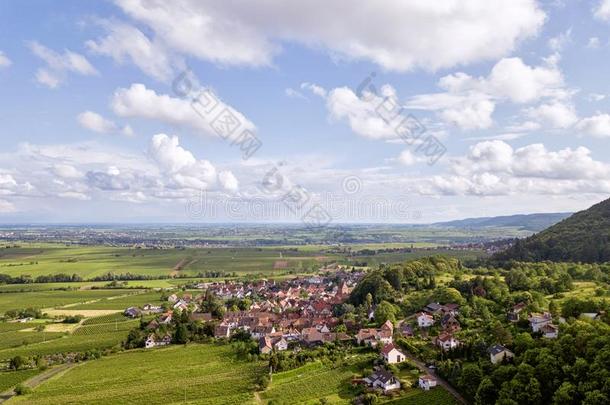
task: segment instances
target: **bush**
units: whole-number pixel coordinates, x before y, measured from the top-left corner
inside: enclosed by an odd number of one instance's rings
[[[22,384],[18,384],[15,388],[14,391],[16,394],[17,395],[23,395],[31,393],[32,389],[29,387]]]

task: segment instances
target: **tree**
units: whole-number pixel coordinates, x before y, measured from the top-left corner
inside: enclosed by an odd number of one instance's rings
[[[174,335],[174,343],[180,344],[184,344],[188,342],[188,332],[186,326],[183,324],[179,324],[176,329]]]
[[[25,357],[21,356],[15,356],[10,360],[9,364],[9,368],[14,370],[18,370],[25,366],[27,364],[27,360]]]
[[[577,403],[576,396],[577,394],[575,386],[569,382],[565,381],[555,392],[552,400],[553,405],[571,405]]]
[[[605,395],[599,390],[592,390],[594,391],[587,392],[585,396],[585,398],[582,403],[582,405],[597,405],[605,403],[609,403],[609,398]]]
[[[498,393],[496,386],[490,378],[486,377],[480,383],[475,396],[475,401],[476,405],[483,405],[494,404],[496,401]]]
[[[458,383],[458,385],[469,398],[474,398],[482,378],[482,372],[478,365],[473,363],[465,365],[462,370]]]
[[[389,319],[393,324],[396,322],[396,318],[397,308],[392,304],[386,301],[382,301],[377,307],[375,311],[375,320],[378,325],[382,325],[384,323]]]

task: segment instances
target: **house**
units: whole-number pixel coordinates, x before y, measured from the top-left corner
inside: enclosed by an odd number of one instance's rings
[[[542,333],[544,338],[554,339],[558,337],[558,327],[552,324],[553,323],[548,323],[543,326],[539,329]]]
[[[226,338],[230,337],[231,329],[232,328],[228,325],[221,325],[223,324],[216,326],[214,332],[214,337],[217,338]]]
[[[131,318],[135,318],[141,315],[141,310],[135,307],[129,307],[124,311],[124,315]]]
[[[433,377],[429,375],[426,375],[419,377],[419,387],[424,390],[427,391],[436,386],[437,384],[437,380]]]
[[[360,344],[364,343],[369,346],[374,347],[379,343],[388,344],[392,342],[392,331],[387,329],[375,329],[370,328],[366,329],[360,329],[356,336],[357,343]]]
[[[438,336],[436,340],[436,344],[444,351],[447,351],[455,348],[459,346],[461,344],[460,343],[452,334],[448,333],[442,333],[442,334]]]
[[[496,364],[500,363],[504,360],[507,360],[514,357],[514,353],[509,350],[502,345],[496,344],[488,349],[488,353],[490,354],[490,360],[492,364]]]
[[[381,388],[386,393],[393,390],[400,389],[400,382],[394,376],[391,372],[384,370],[375,371],[371,376],[364,379],[367,384],[373,388]]]
[[[594,312],[592,313],[581,313],[579,317],[581,319],[597,320],[601,319],[601,314],[599,313]]]
[[[212,320],[213,318],[211,313],[207,312],[207,313],[194,312],[189,314],[189,319],[192,321],[208,322]]]
[[[272,352],[273,348],[270,338],[265,336],[266,337],[261,337],[259,340],[259,352],[262,354],[268,354]]]
[[[399,363],[405,360],[406,358],[405,354],[398,349],[393,342],[389,344],[384,346],[382,350],[381,349],[381,354],[385,361],[389,364],[394,364]]]
[[[413,329],[410,325],[404,322],[403,322],[400,327],[400,332],[403,337],[413,337],[414,334]]]
[[[288,343],[284,337],[283,336],[278,339],[274,339],[273,348],[278,351],[284,351],[288,349]]]
[[[550,313],[546,312],[542,314],[534,313],[530,314],[528,318],[531,328],[533,332],[538,332],[544,326],[552,322],[552,317]]]
[[[508,316],[508,320],[511,322],[518,322],[519,320],[519,314],[522,310],[526,308],[528,306],[524,303],[522,302],[513,306],[511,310],[509,311]]]
[[[164,314],[159,318],[159,324],[167,324],[171,323],[172,319],[172,314],[173,313],[169,312]]]
[[[153,348],[153,347],[169,345],[171,342],[171,337],[169,334],[164,336],[163,338],[159,339],[153,334],[149,335],[145,342],[145,348]]]
[[[178,296],[175,294],[171,294],[173,295],[170,295],[167,299],[168,302],[173,303],[177,302],[178,300]]]
[[[460,328],[460,324],[453,314],[449,313],[446,313],[441,319],[441,327],[446,330],[455,331],[459,330]]]
[[[433,316],[423,312],[421,312],[417,314],[417,318],[418,326],[421,328],[425,328],[430,327],[434,324],[434,320]]]
[[[424,309],[424,311],[429,313],[430,314],[439,314],[442,310],[442,305],[441,305],[438,303],[429,303]]]

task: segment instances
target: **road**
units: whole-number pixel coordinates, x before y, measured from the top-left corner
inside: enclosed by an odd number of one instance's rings
[[[425,364],[418,360],[408,353],[405,353],[405,356],[414,363],[417,367],[421,371],[432,376],[437,379],[437,384],[441,386],[445,389],[459,402],[463,404],[468,404],[465,398],[458,393],[447,381],[437,375],[435,371],[428,368]]]
[[[66,371],[71,368],[75,366],[75,364],[64,364],[54,367],[50,368],[39,374],[21,383],[31,388],[34,388],[55,376]],[[12,389],[11,389],[0,394],[0,403],[7,401],[16,395]]]

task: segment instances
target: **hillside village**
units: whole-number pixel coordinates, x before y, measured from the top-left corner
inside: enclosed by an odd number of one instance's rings
[[[262,280],[247,282],[228,281],[200,283],[192,287],[202,292],[174,292],[165,296],[164,306],[146,305],[141,308],[130,307],[125,310],[125,316],[150,319],[140,326],[140,345],[148,349],[185,341],[178,331],[184,324],[206,325],[200,329],[205,336],[221,341],[249,340],[255,343],[256,355],[270,359],[277,353],[294,353],[329,344],[348,348],[365,347],[378,354],[369,374],[360,379],[354,379],[353,384],[366,386],[370,391],[389,395],[402,388],[400,366],[417,368],[419,376],[413,384],[426,391],[443,384],[460,401],[464,401],[463,397],[451,387],[435,364],[438,360],[461,358],[472,346],[470,335],[475,330],[462,325],[471,323],[458,302],[429,302],[401,319],[385,319],[379,316],[381,304],[371,304],[362,316],[355,317],[344,310],[349,304],[351,294],[366,274],[354,270],[338,269],[332,273],[327,271],[319,275],[279,281]],[[506,329],[515,324],[525,327],[537,339],[558,339],[560,332],[559,324],[566,322],[565,318],[548,313],[529,311],[531,305],[526,302],[519,302],[504,308],[504,322]],[[511,363],[516,355],[506,346],[513,340],[504,338],[499,333],[497,341],[490,341],[485,350],[489,364],[496,366]],[[601,314],[588,314],[589,318],[596,318]],[[419,361],[437,359],[425,364]]]

